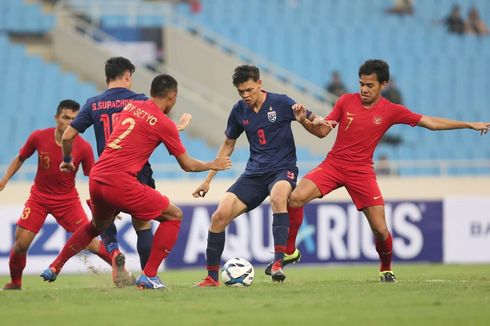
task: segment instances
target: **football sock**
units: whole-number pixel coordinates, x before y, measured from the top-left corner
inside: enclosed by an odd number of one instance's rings
[[[149,277],[153,277],[157,275],[158,268],[162,262],[168,255],[171,251],[175,244],[177,240],[180,228],[181,222],[180,220],[170,220],[161,222],[156,231],[153,240],[153,246],[152,246],[148,261],[143,271],[145,275]]]
[[[93,252],[97,255],[102,259],[108,263],[110,265],[112,265],[112,257],[106,249],[102,241],[99,241],[99,247],[97,252]]]
[[[140,261],[141,269],[144,269],[146,265],[149,258],[152,246],[153,240],[153,234],[151,228],[149,229],[136,231],[137,237],[137,251],[139,255]]]
[[[285,252],[287,254],[291,254],[295,252],[296,246],[296,240],[299,229],[303,221],[304,211],[303,207],[296,208],[292,207],[288,207],[289,219],[289,229],[288,233],[287,246]]]
[[[117,240],[117,231],[116,227],[114,223],[111,223],[111,225],[101,233],[101,237],[105,247],[110,254],[113,255],[114,251],[119,249],[118,243]]]
[[[90,221],[77,229],[68,240],[59,254],[50,266],[50,267],[54,269],[55,273],[59,273],[66,262],[73,256],[82,250],[96,237],[100,234],[100,233]]]
[[[272,229],[274,241],[274,261],[281,260],[284,258],[284,254],[286,247],[288,236],[289,221],[289,217],[288,213],[274,213],[273,216],[273,222]]]
[[[207,265],[208,275],[216,281],[220,280],[219,279],[218,275],[221,257],[222,253],[224,249],[225,241],[225,232],[215,233],[209,231],[208,234],[206,254]]]
[[[13,284],[20,286],[21,286],[22,280],[22,272],[26,265],[26,252],[22,253],[15,253],[13,249],[10,252],[9,264],[10,272],[11,279]]]
[[[380,271],[391,271],[392,251],[392,237],[391,233],[388,233],[388,237],[384,240],[380,240],[376,239],[375,243],[376,251],[378,252],[380,259],[381,264],[380,265]]]

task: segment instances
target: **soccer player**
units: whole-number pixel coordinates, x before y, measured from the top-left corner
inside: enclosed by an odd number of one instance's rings
[[[132,75],[136,69],[129,59],[121,57],[112,57],[105,62],[105,71],[107,90],[87,100],[76,119],[70,124],[65,133],[64,138],[70,139],[83,132],[93,124],[97,145],[97,151],[100,156],[112,131],[122,109],[130,102],[136,100],[144,100],[148,98],[143,94],[139,94],[130,90],[132,83]],[[102,234],[102,239],[113,260],[113,280],[117,287],[124,285],[127,273],[125,267],[125,256],[119,249],[116,236],[117,230],[113,222]],[[141,269],[145,266],[150,253],[153,236],[151,229],[151,222],[137,219],[133,217],[132,222],[137,234],[137,249],[140,259]],[[152,176],[153,172],[149,163],[147,161],[138,172],[137,180],[155,189],[155,182]],[[186,114],[180,119],[181,129],[185,128],[190,119],[190,115]]]
[[[169,75],[159,75],[151,82],[151,99],[144,101],[137,101],[127,104],[119,116],[119,121],[116,125],[99,160],[91,171],[89,185],[93,218],[92,222],[77,230],[67,242],[60,254],[49,267],[41,275],[46,281],[53,282],[67,260],[75,254],[110,225],[119,211],[125,212],[143,221],[156,220],[160,222],[155,234],[149,259],[136,283],[139,288],[159,289],[165,287],[157,275],[158,267],[172,249],[177,239],[183,214],[181,210],[156,190],[138,181],[137,175],[156,147],[163,143],[171,155],[175,156],[182,169],[188,172],[198,172],[212,169],[221,170],[231,168],[231,162],[228,156],[221,156],[210,162],[202,162],[189,156],[180,139],[176,125],[167,116],[177,100],[177,81]],[[63,137],[63,146],[64,162],[59,166],[63,170],[73,170],[71,150],[71,139]]]
[[[74,138],[75,148],[73,155],[73,170],[69,173],[63,173],[58,169],[62,160],[61,141],[63,132],[79,112],[79,104],[71,100],[64,100],[59,103],[55,117],[56,127],[34,131],[20,150],[18,155],[14,158],[0,182],[0,192],[4,189],[9,180],[20,168],[25,160],[37,150],[38,156],[38,167],[34,183],[22,214],[17,222],[15,234],[15,241],[10,253],[9,263],[11,282],[6,284],[2,289],[7,290],[20,290],[22,286],[22,273],[26,265],[26,258],[27,252],[36,235],[43,225],[48,214],[52,214],[58,223],[68,232],[72,232],[89,221],[81,205],[78,193],[75,187],[75,176],[81,163],[85,175],[88,175],[94,163],[93,153],[90,144],[80,137]],[[91,251],[99,256],[109,264],[111,264],[111,258],[101,241],[94,239],[86,247]]]
[[[383,196],[378,186],[373,166],[373,153],[379,141],[386,131],[394,124],[404,124],[423,127],[432,130],[473,129],[483,134],[487,133],[490,123],[457,121],[439,117],[433,117],[415,113],[403,106],[390,102],[382,97],[381,93],[389,80],[389,65],[381,60],[368,60],[358,69],[360,93],[347,94],[339,98],[332,111],[323,119],[319,118],[312,122],[305,118],[305,107],[301,104],[292,106],[298,121],[311,133],[321,138],[325,137],[338,124],[339,130],[333,147],[324,161],[305,175],[291,195],[289,204],[293,207],[302,207],[313,199],[321,197],[342,186],[346,188],[358,210],[364,213],[374,234],[376,250],[380,258],[380,281],[385,282],[397,282],[391,267],[392,253],[392,238],[386,223]]]
[[[221,257],[225,243],[225,228],[238,216],[257,207],[269,196],[273,214],[274,262],[271,267],[271,280],[281,282],[287,277],[282,270],[290,221],[287,205],[289,196],[296,185],[298,170],[296,163],[296,150],[290,122],[296,120],[292,108],[295,102],[287,96],[263,91],[258,67],[243,65],[236,68],[232,78],[241,100],[234,105],[229,116],[224,141],[220,148],[217,156],[229,156],[233,152],[237,138],[245,131],[250,147],[250,156],[245,171],[227,191],[213,214],[208,234],[206,253],[208,276],[195,286],[203,287],[220,285],[218,275]],[[204,182],[193,193],[194,197],[204,197],[209,190],[212,179],[216,175],[216,171],[210,171]],[[307,115],[312,121],[316,116],[308,110]]]

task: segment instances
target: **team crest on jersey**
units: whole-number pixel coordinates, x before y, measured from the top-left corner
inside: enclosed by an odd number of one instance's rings
[[[374,116],[376,117],[373,117],[373,123],[377,125],[380,125],[382,122],[382,117],[378,116]]]
[[[269,112],[267,112],[268,120],[273,123],[274,122],[275,122],[277,117],[276,112],[275,110],[274,112],[271,106],[269,109]]]

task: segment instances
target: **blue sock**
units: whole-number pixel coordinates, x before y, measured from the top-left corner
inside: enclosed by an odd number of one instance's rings
[[[112,223],[107,229],[102,232],[100,236],[101,236],[102,241],[106,249],[110,254],[112,256],[114,251],[119,249],[118,243],[117,240],[117,231],[116,227],[114,223]]]
[[[144,230],[136,231],[137,235],[137,250],[139,255],[141,268],[142,270],[144,269],[149,258],[153,242],[153,234],[151,229],[152,228]]]
[[[219,277],[218,276],[221,257],[222,253],[224,249],[225,241],[225,232],[218,233],[214,233],[209,230],[208,235],[206,254],[207,258],[207,265],[208,275],[214,279],[214,280],[218,281]]]
[[[273,229],[272,229],[274,241],[274,261],[281,260],[281,262],[284,258],[284,255],[287,244],[288,233],[289,225],[289,217],[288,213],[277,213],[273,215]]]

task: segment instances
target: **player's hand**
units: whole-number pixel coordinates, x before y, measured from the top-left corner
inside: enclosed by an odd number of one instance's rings
[[[192,118],[192,115],[189,113],[183,113],[181,117],[180,117],[177,125],[177,129],[180,131],[184,130],[188,125],[190,122]]]
[[[332,129],[334,129],[337,124],[337,121],[331,120],[325,120],[324,118],[318,117],[319,118],[315,118],[312,123],[315,125],[324,125],[329,127]]]
[[[490,123],[476,122],[478,123],[473,123],[470,125],[472,129],[479,131],[480,131],[480,134],[483,135],[487,133],[490,127]]]
[[[296,120],[301,123],[302,122],[304,122],[306,118],[306,106],[300,103],[297,103],[292,106],[292,107],[295,117]]]
[[[210,185],[208,182],[205,182],[199,186],[192,194],[194,198],[198,198],[199,197],[204,198],[208,191],[209,191]]]
[[[68,163],[64,162],[63,161],[60,165],[60,170],[63,172],[73,172],[75,171],[75,167],[72,161]]]
[[[5,187],[7,183],[6,181],[0,180],[0,191],[2,191]]]
[[[229,156],[221,156],[223,157],[218,157],[213,161],[215,168],[212,169],[218,171],[230,169],[232,165],[232,162]]]

